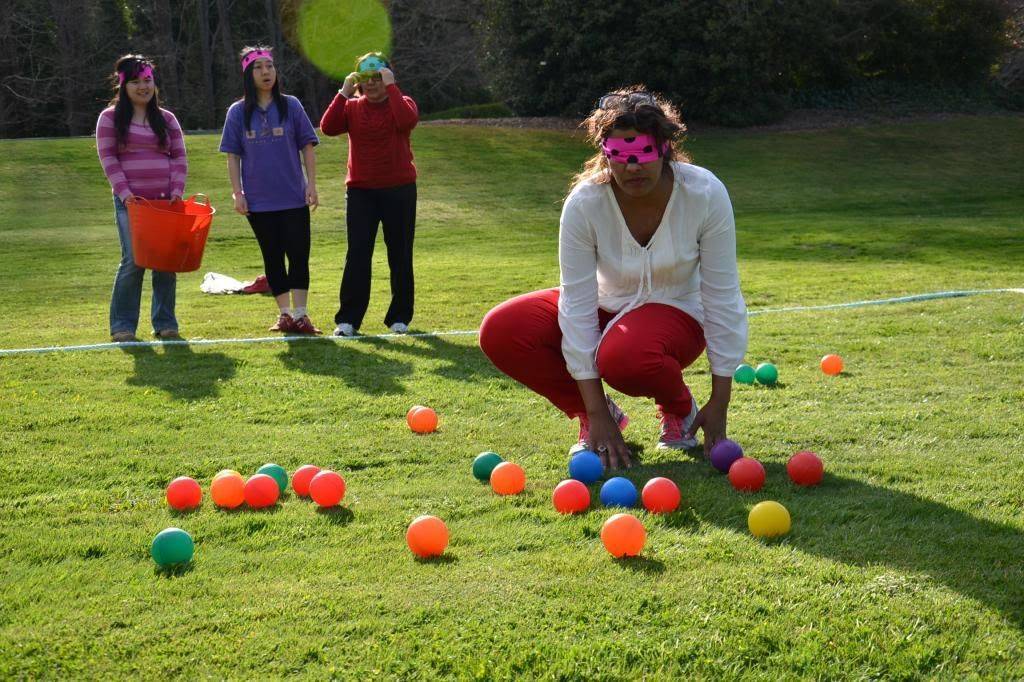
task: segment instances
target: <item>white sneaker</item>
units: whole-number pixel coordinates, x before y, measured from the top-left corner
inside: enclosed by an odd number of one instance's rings
[[[409,330],[408,325],[404,323],[400,322],[394,322],[389,328],[392,333],[399,334],[406,334]]]
[[[332,334],[338,337],[351,337],[355,336],[357,332],[351,324],[347,323],[339,323]]]
[[[689,438],[683,437],[691,428],[698,411],[696,399],[693,399],[691,410],[688,416],[684,418],[668,413],[662,413],[661,418],[661,434],[655,449],[664,450],[679,450],[696,448],[698,442],[695,433]]]

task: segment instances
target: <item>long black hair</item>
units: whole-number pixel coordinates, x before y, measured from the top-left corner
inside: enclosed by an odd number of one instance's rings
[[[251,131],[251,120],[253,113],[257,106],[258,96],[253,74],[256,59],[246,67],[243,73],[244,97],[244,116],[246,131]],[[288,105],[281,87],[281,80],[280,71],[275,68],[275,81],[271,92],[282,125],[287,118]],[[265,51],[270,52],[272,48],[262,45],[244,47],[239,54],[240,60],[250,53],[254,51]]]
[[[125,90],[128,82],[138,77],[141,71],[147,67],[153,70],[155,80],[155,66],[151,60],[141,55],[126,55],[117,60],[113,77],[113,84],[115,88],[115,94],[109,105],[114,106],[114,120],[118,146],[123,147],[126,143],[127,136],[135,108]],[[161,148],[167,148],[167,137],[166,122],[160,110],[159,91],[154,82],[154,95],[148,102],[146,110],[147,122],[157,137]]]

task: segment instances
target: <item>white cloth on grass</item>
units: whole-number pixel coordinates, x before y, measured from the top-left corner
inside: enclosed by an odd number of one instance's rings
[[[218,273],[212,272],[206,273],[200,286],[202,292],[210,294],[232,294],[241,293],[246,284],[232,277]]]

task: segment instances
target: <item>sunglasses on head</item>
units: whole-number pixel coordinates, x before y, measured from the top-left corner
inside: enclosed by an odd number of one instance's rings
[[[601,97],[598,102],[598,108],[604,110],[632,105],[644,105],[657,106],[657,102],[652,94],[645,92],[636,92],[627,94],[610,93]]]

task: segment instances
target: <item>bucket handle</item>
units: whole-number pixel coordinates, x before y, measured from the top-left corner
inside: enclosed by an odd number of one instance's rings
[[[200,197],[205,200],[205,205],[210,208],[210,201],[207,195],[200,193],[196,193],[198,194],[194,194],[187,199],[187,201],[195,203],[201,203],[196,201],[196,197]]]

